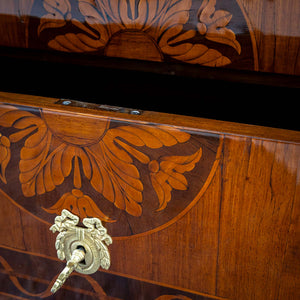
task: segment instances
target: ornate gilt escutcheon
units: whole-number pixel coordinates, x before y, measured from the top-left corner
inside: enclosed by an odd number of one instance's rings
[[[91,274],[96,272],[99,268],[108,269],[110,266],[110,255],[107,247],[112,243],[111,237],[107,234],[107,230],[103,226],[101,222],[98,218],[84,218],[82,222],[87,228],[77,226],[79,222],[79,217],[64,209],[61,214],[55,218],[55,223],[49,229],[54,233],[59,231],[55,244],[57,255],[60,260],[66,260],[67,264],[63,271],[59,275],[51,290],[54,293],[60,288],[72,272],[74,270],[83,274]]]

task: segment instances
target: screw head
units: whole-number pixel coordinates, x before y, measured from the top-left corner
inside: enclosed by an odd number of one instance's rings
[[[68,105],[71,104],[71,101],[69,100],[65,100],[61,103],[64,105]]]
[[[130,114],[136,115],[140,115],[142,113],[138,110],[131,110]]]

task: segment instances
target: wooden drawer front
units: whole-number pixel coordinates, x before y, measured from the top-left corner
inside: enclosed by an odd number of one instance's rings
[[[181,0],[177,1],[165,0],[134,0],[130,1],[110,0],[85,1],[65,0],[24,0],[20,1],[2,1],[0,5],[0,46],[33,50],[33,57],[36,50],[46,51],[55,55],[70,53],[83,60],[90,54],[94,62],[100,58],[113,57],[165,63],[175,62],[188,65],[249,70],[296,75],[300,75],[299,60],[299,28],[298,23],[299,1],[295,0],[276,1],[260,0]],[[68,56],[62,55],[61,60],[68,59]]]
[[[48,297],[57,274],[62,270],[64,263],[57,259],[54,245],[56,236],[48,230],[63,209],[67,209],[81,218],[96,217],[102,220],[113,240],[109,249],[111,257],[111,268],[107,271],[100,270],[92,275],[74,274],[53,298],[93,299],[296,299],[299,276],[298,246],[299,180],[300,134],[297,132],[157,113],[127,110],[79,103],[73,101],[0,93],[0,155],[1,233],[0,244],[1,296],[31,299]]]

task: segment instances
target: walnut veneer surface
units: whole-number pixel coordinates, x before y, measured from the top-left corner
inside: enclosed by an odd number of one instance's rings
[[[259,71],[295,75],[300,75],[299,52],[299,37],[300,33],[298,24],[300,6],[298,0],[179,0],[132,0],[128,1],[112,0],[81,1],[69,0],[22,0],[12,1],[0,0],[0,45],[7,47],[44,50],[65,53],[91,54],[96,57],[118,57],[141,60],[165,62],[177,62],[189,65],[195,65]]]
[[[0,93],[0,182],[1,207],[0,214],[0,273],[1,277],[0,294],[2,298],[25,299],[48,298],[60,299],[161,299],[299,299],[299,183],[300,133],[294,131],[145,111],[141,111],[139,115],[106,110],[104,106],[91,105],[74,102],[70,105],[63,105],[60,99],[4,93]],[[82,218],[89,216],[101,218],[114,242],[109,248],[111,256],[111,269],[86,276],[74,274],[55,296],[51,296],[49,288],[64,265],[56,258],[55,237],[48,229],[64,207]]]

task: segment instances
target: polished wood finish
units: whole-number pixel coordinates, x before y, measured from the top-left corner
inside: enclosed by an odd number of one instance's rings
[[[10,187],[15,179],[15,175],[9,180],[6,174],[6,168],[12,155],[20,156],[19,162],[14,158],[14,162],[19,165],[19,179],[21,186],[16,202],[30,211],[34,211],[36,215],[50,224],[52,220],[51,214],[59,214],[64,207],[82,218],[95,216],[108,223],[107,227],[113,236],[127,236],[154,230],[178,217],[194,204],[193,200],[201,196],[209,183],[215,169],[222,139],[216,134],[194,136],[188,133],[169,126],[144,124],[117,121],[107,117],[97,117],[65,112],[61,114],[46,108],[38,110],[24,111],[22,107],[5,105],[1,107],[0,126],[16,131],[7,136],[3,128],[1,139],[2,169],[2,181],[9,184],[2,188],[10,195]],[[203,161],[200,173],[192,172],[200,159]],[[179,194],[176,200],[173,195],[175,190],[185,191],[185,199]],[[196,188],[190,185],[190,180],[199,181]],[[73,104],[68,99],[61,104]],[[55,192],[49,198],[50,192]],[[37,204],[37,200],[44,205]],[[187,177],[184,173],[192,177]],[[123,225],[119,226],[120,221]]]
[[[133,299],[138,292],[153,290],[148,299],[173,299],[171,295],[179,295],[182,299],[299,299],[299,293],[299,182],[300,132],[144,111],[139,114],[121,113],[122,109],[104,107],[75,102],[63,104],[63,100],[5,93],[1,93],[0,124],[1,128],[1,198],[2,204],[0,213],[1,273],[5,275],[5,286],[1,284],[1,293],[29,298],[48,289],[49,284],[62,265],[57,259],[54,245],[55,237],[48,228],[61,208],[71,208],[69,203],[78,203],[77,213],[93,213],[81,208],[92,202],[91,209],[106,221],[105,225],[113,236],[113,243],[110,247],[112,265],[109,271],[85,277],[89,284],[76,280],[82,296],[94,295],[101,290],[109,296],[124,299]],[[92,180],[99,157],[98,171],[104,176],[101,166],[105,166],[108,178],[117,182],[116,175],[124,165],[115,158],[113,169],[112,156],[117,155],[124,163],[127,159],[124,182],[131,171],[131,185],[124,184],[123,199],[111,198],[111,189],[101,190]],[[28,177],[37,164],[39,170],[36,176],[36,188],[31,190]],[[110,155],[102,150],[109,141],[109,136],[114,137]],[[64,293],[75,291],[71,283],[56,297],[63,297]],[[51,276],[44,275],[43,264],[52,271]],[[31,266],[33,262],[42,265],[36,271]],[[22,259],[24,270],[15,264]],[[129,225],[132,231],[118,229]],[[42,164],[38,159],[42,156],[47,159]],[[43,285],[38,289],[33,287],[38,282]],[[67,147],[73,151],[59,151]],[[43,174],[44,189],[40,183]],[[130,194],[134,196],[130,202],[128,198]],[[95,132],[90,129],[97,124]],[[66,128],[66,123],[75,125]],[[113,291],[115,286],[118,291],[117,295]],[[82,151],[90,154],[86,158]],[[134,191],[132,186],[141,187]],[[52,163],[57,158],[58,163]]]
[[[160,0],[120,1],[116,0],[78,1],[71,0],[47,1],[22,0],[8,2],[4,0],[0,1],[0,46],[43,50],[55,53],[75,53],[90,54],[95,57],[117,57],[150,61],[175,62],[192,65],[250,70],[295,75],[300,74],[299,55],[299,28],[298,23],[299,1],[295,0],[282,1],[236,0],[217,1],[213,0],[182,0],[178,1]]]
[[[14,251],[6,247],[0,247],[0,264],[4,268],[0,270],[1,286],[0,297],[4,298],[12,296],[12,299],[33,299],[37,297],[40,299],[48,298],[47,299],[107,299],[115,300],[120,299],[134,299],[138,300],[143,299],[168,300],[189,300],[193,299],[198,300],[223,299],[218,297],[207,297],[200,293],[196,294],[186,290],[179,290],[173,287],[166,285],[160,285],[155,282],[147,281],[142,281],[134,277],[125,277],[113,272],[97,272],[90,276],[86,276],[78,273],[73,273],[66,283],[63,286],[58,294],[52,296],[50,289],[54,282],[57,272],[64,267],[63,262],[57,260],[46,256],[37,255],[22,251]],[[31,287],[34,283],[35,291],[42,291],[40,292],[30,292]],[[38,271],[32,268],[32,265],[39,265]],[[132,293],[134,287],[136,292]]]

